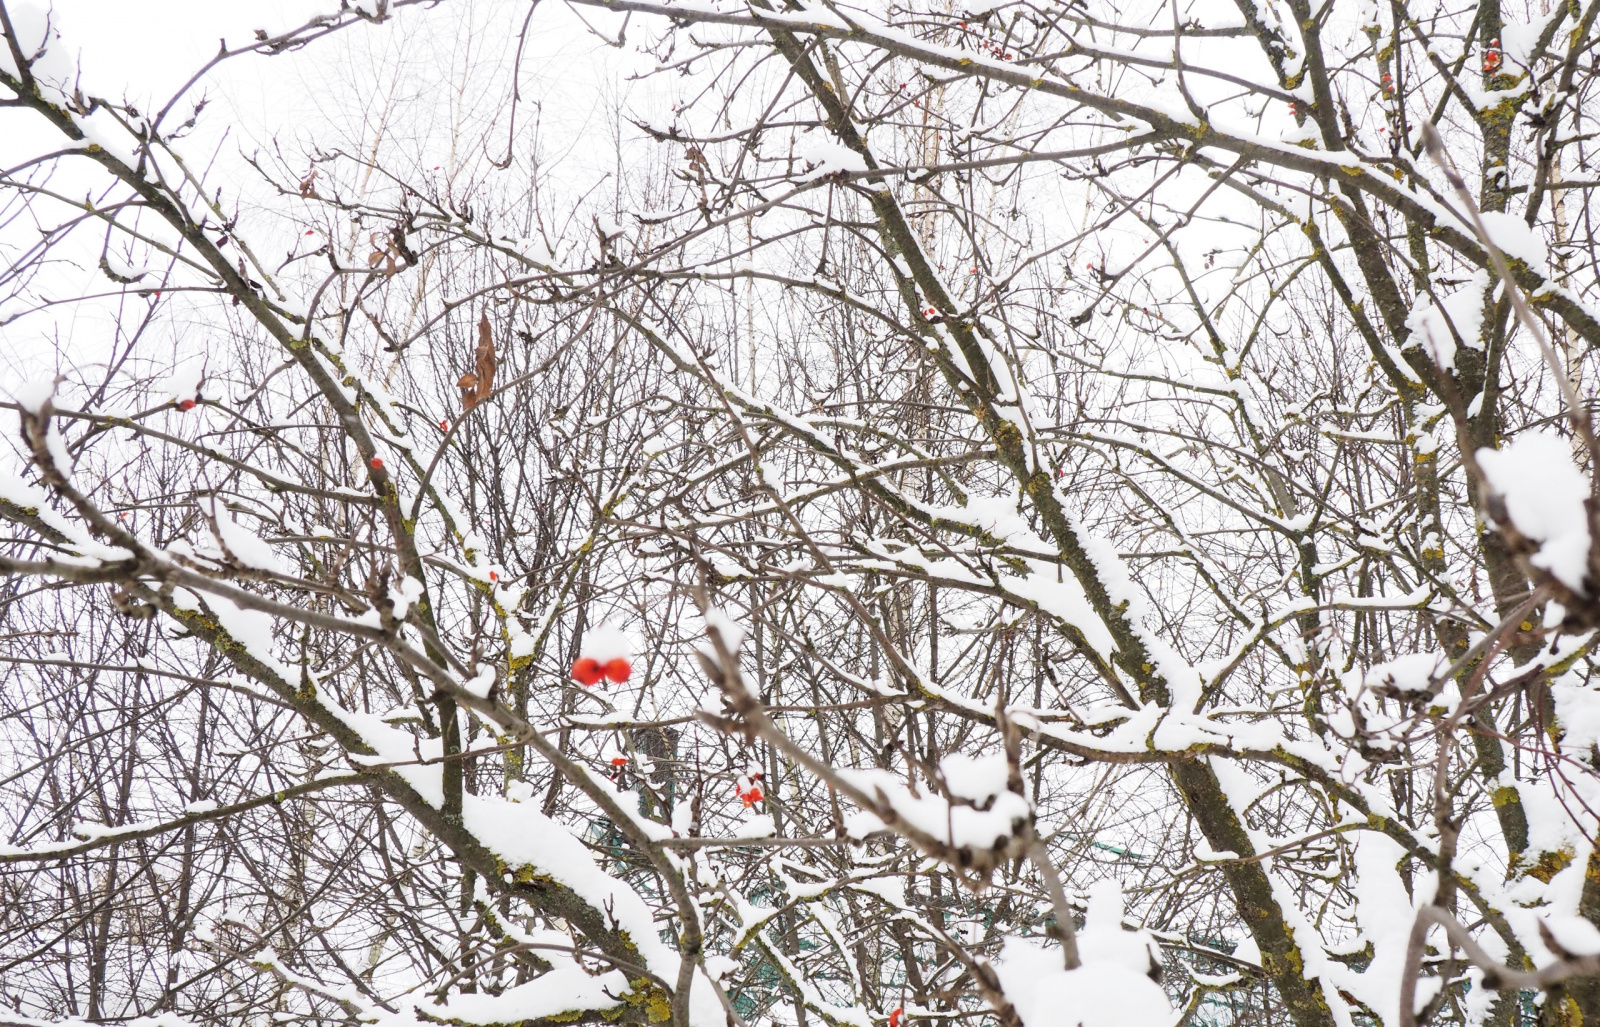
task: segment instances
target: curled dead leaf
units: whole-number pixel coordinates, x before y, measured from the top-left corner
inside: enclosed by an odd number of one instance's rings
[[[475,354],[475,370],[462,375],[456,384],[460,390],[463,409],[470,410],[492,394],[497,361],[491,326],[486,313],[481,316],[479,326],[479,339]]]
[[[486,313],[481,316],[479,327],[479,341],[475,357],[476,373],[478,381],[477,392],[477,400],[482,402],[492,391],[497,362],[495,348],[493,343],[491,327]]]

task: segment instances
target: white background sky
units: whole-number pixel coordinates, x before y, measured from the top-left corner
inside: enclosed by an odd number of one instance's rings
[[[513,57],[528,0],[453,0],[434,7],[408,7],[382,25],[354,25],[291,53],[273,56],[246,54],[227,60],[193,87],[164,127],[182,122],[195,99],[210,100],[199,125],[178,147],[213,187],[222,187],[227,207],[244,212],[239,231],[261,252],[280,253],[293,244],[294,226],[250,211],[254,202],[284,207],[242,157],[277,148],[301,175],[303,154],[332,145],[368,149],[376,123],[383,123],[386,155],[401,172],[456,166],[467,181],[487,171],[481,152],[452,153],[453,124],[495,122],[496,156],[503,151]],[[217,53],[223,39],[233,48],[250,43],[257,27],[275,35],[338,8],[338,0],[53,0],[50,7],[64,53],[77,65],[83,92],[115,102],[127,101],[146,114],[158,109]],[[651,66],[645,55],[602,45],[562,4],[544,4],[538,9],[520,67],[524,104],[516,123],[525,153],[537,103],[542,172],[553,172],[577,194],[615,170],[614,120],[603,115],[623,96],[629,110],[666,107],[657,83],[628,83],[626,72]],[[65,344],[75,362],[95,362],[110,337],[109,313],[92,304],[53,307],[0,327],[0,391],[62,369],[59,347]],[[31,111],[0,111],[0,165],[10,167],[61,147],[64,137]],[[59,164],[51,184],[67,195],[100,194],[106,177],[85,160]],[[49,291],[97,291],[105,288],[90,258],[87,278],[67,277]],[[10,244],[26,248],[37,237],[29,224],[13,224]],[[601,12],[588,19],[613,31],[617,20]],[[644,38],[636,24],[630,42]]]

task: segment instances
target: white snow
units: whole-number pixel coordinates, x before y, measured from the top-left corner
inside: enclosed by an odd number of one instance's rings
[[[1080,946],[1081,967],[1071,971],[1064,970],[1060,951],[1028,940],[1013,937],[1006,940],[995,969],[1003,989],[1027,1027],[1170,1027],[1173,1015],[1166,994],[1153,980],[1118,961],[1098,958],[1095,953]]]
[[[50,87],[59,98],[75,78],[76,66],[60,36],[60,14],[55,5],[47,6],[28,0],[12,0],[5,7],[23,54],[30,59],[32,72],[40,82]],[[9,46],[0,46],[0,69],[15,77],[18,71]]]
[[[1561,913],[1548,913],[1544,918],[1544,922],[1558,945],[1574,955],[1591,955],[1600,954],[1600,929],[1581,916]]]
[[[197,360],[176,367],[171,375],[158,384],[154,390],[157,395],[177,401],[197,399],[205,368]]]
[[[256,534],[237,522],[223,503],[217,499],[212,499],[207,506],[215,524],[217,536],[225,551],[235,559],[240,565],[254,569],[279,574],[287,573],[285,566],[271,546]]]
[[[1404,850],[1394,840],[1375,832],[1362,832],[1357,836],[1351,885],[1356,897],[1355,909],[1356,925],[1361,933],[1349,943],[1356,948],[1369,941],[1374,947],[1374,958],[1362,973],[1333,960],[1325,970],[1334,984],[1365,1002],[1387,1022],[1393,1021],[1397,1007],[1402,967],[1415,912],[1412,902],[1396,868],[1404,858]]]
[[[1492,242],[1508,259],[1522,262],[1542,277],[1549,278],[1548,261],[1548,249],[1543,239],[1536,234],[1520,216],[1511,213],[1490,211],[1484,212],[1480,216]]]
[[[990,849],[1012,837],[1019,822],[1025,823],[1031,815],[1032,804],[1023,796],[1007,791],[993,792],[993,803],[983,810],[971,805],[956,805],[939,796],[923,793],[914,794],[895,774],[875,769],[840,769],[840,775],[865,792],[888,804],[907,824],[927,835],[953,846],[977,849]],[[986,770],[968,777],[963,783],[970,788],[986,787],[993,775]],[[851,823],[850,829],[881,830],[882,824],[871,827]],[[868,812],[867,820],[878,819]]]
[[[1124,904],[1121,882],[1107,877],[1090,886],[1084,927],[1078,933],[1078,946],[1081,959],[1086,963],[1111,963],[1143,975],[1161,965],[1159,948],[1154,937],[1146,931],[1128,931],[1123,928]]]
[[[1541,430],[1521,434],[1500,450],[1480,449],[1476,456],[1491,489],[1503,498],[1508,516],[1519,531],[1541,547],[1529,562],[1551,573],[1560,582],[1575,591],[1584,591],[1591,540],[1585,501],[1590,493],[1590,483],[1572,461],[1567,441]]]
[[[615,659],[631,660],[633,656],[633,647],[629,638],[619,625],[608,621],[589,629],[584,633],[580,656],[594,659],[602,663]]]
[[[462,682],[462,687],[470,694],[481,699],[488,698],[494,684],[496,675],[493,665],[483,665],[472,678]]]
[[[1365,673],[1365,684],[1369,687],[1386,687],[1402,692],[1419,692],[1428,690],[1433,676],[1448,666],[1449,662],[1441,652],[1407,654],[1373,666]]]
[[[747,814],[746,818],[733,826],[730,836],[738,838],[760,838],[771,837],[776,834],[776,826],[772,817],[768,814],[760,814],[753,813]]]
[[[827,139],[820,139],[799,152],[802,159],[813,165],[813,169],[799,177],[803,182],[838,172],[860,172],[868,170],[866,161],[860,154],[837,142]]]
[[[1462,345],[1478,350],[1482,326],[1484,290],[1488,283],[1487,273],[1480,270],[1471,278],[1466,286],[1441,298],[1436,306],[1427,294],[1419,294],[1406,320],[1407,327],[1422,340],[1434,363],[1447,371],[1455,368],[1458,335]]]
[[[56,381],[53,377],[22,382],[12,387],[11,392],[12,397],[23,409],[32,414],[37,415],[46,403],[54,398]]]
[[[713,607],[707,610],[704,616],[707,629],[716,628],[720,636],[723,645],[731,652],[737,651],[743,641],[745,633],[744,628],[731,618],[722,609]]]
[[[940,760],[940,768],[951,796],[981,803],[1006,790],[1009,773],[1008,763],[1004,754],[976,757],[953,753]]]
[[[614,1009],[622,1004],[621,996],[629,991],[630,984],[625,973],[617,969],[592,976],[577,964],[556,968],[531,981],[511,988],[499,995],[480,993],[456,994],[446,1006],[422,1007],[431,1018],[468,1024],[506,1024],[538,1020],[573,1011],[604,1011]]]

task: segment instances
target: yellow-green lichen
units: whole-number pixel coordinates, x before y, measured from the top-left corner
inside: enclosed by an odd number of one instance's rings
[[[1573,859],[1573,851],[1566,846],[1561,849],[1553,851],[1547,850],[1540,853],[1537,863],[1527,869],[1525,874],[1546,884],[1558,873],[1570,865]]]

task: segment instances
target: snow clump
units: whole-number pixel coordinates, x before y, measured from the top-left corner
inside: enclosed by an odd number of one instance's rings
[[[995,969],[1005,993],[1027,1027],[1170,1027],[1174,1015],[1164,990],[1150,977],[1157,951],[1149,932],[1122,929],[1122,889],[1117,881],[1101,881],[1091,888],[1085,925],[1077,936],[1081,964],[1076,970],[1063,970],[1060,950],[1015,937],[1007,939]]]
[[[1572,462],[1567,443],[1556,435],[1531,430],[1518,436],[1500,450],[1480,449],[1476,457],[1491,490],[1502,499],[1509,519],[1524,536],[1541,546],[1529,562],[1551,574],[1574,592],[1584,592],[1591,541],[1585,501],[1590,493],[1590,482]]]

